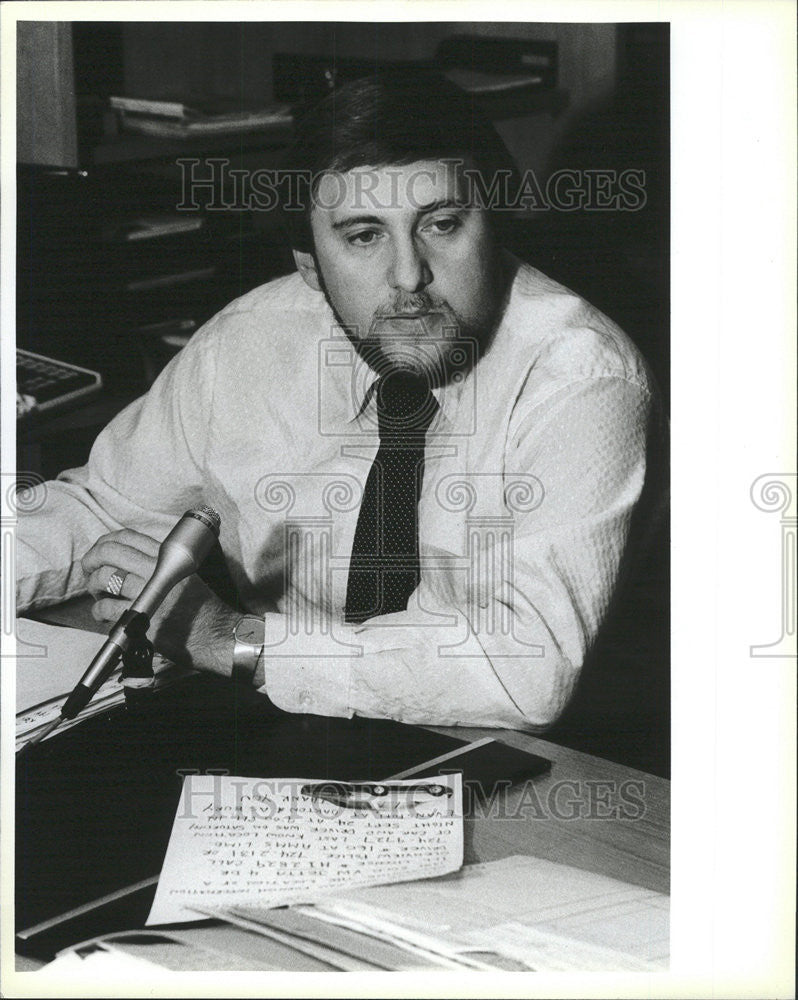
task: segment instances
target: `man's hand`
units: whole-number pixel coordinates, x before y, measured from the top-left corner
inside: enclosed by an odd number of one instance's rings
[[[226,676],[231,672],[234,625],[240,615],[220,600],[196,574],[175,585],[153,616],[148,635],[156,650],[174,661]],[[83,557],[82,565],[88,581],[88,590],[96,598],[92,615],[99,621],[115,622],[138,595],[155,570],[160,544],[150,537],[130,529],[124,529],[101,536]],[[112,596],[107,587],[114,573],[123,580],[118,596]]]

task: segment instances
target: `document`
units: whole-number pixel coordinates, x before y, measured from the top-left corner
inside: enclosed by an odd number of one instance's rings
[[[16,622],[17,651],[16,698],[17,715],[38,705],[49,702],[64,692],[69,692],[79,680],[89,663],[100,647],[104,638],[101,634],[88,632],[83,630],[51,625],[20,617]]]
[[[186,775],[148,925],[191,921],[232,905],[254,905],[263,909],[289,904],[314,902],[333,891],[443,875],[461,868],[463,855],[462,778],[457,774],[401,781],[352,783],[303,779],[259,779],[216,774]]]
[[[660,971],[667,967],[669,954],[669,897],[601,875],[534,857],[516,856],[494,862],[466,866],[454,874],[434,881],[344,891],[301,912],[393,943],[484,968],[494,964],[493,954],[535,971]]]

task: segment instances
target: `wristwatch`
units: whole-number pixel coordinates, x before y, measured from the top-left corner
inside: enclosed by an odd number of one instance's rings
[[[264,619],[253,615],[244,615],[237,623],[233,631],[234,640],[233,659],[231,679],[236,683],[251,685],[257,666],[259,658],[265,643],[265,624]]]

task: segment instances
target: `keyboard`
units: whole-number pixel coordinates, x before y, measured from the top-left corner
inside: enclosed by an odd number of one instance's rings
[[[25,420],[36,414],[51,415],[70,406],[74,401],[99,392],[102,387],[102,379],[99,373],[65,362],[57,360],[17,348],[16,353],[17,388],[17,420]]]

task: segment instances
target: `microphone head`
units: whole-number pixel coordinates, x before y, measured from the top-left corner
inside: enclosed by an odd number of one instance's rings
[[[218,539],[220,527],[220,516],[212,507],[205,505],[190,510],[185,513],[184,517],[193,517],[200,521],[213,531],[214,534]]]
[[[161,543],[154,573],[132,605],[131,610],[151,615],[169,591],[179,582],[198,570],[202,562],[218,542],[220,517],[212,507],[202,506],[186,511]]]

